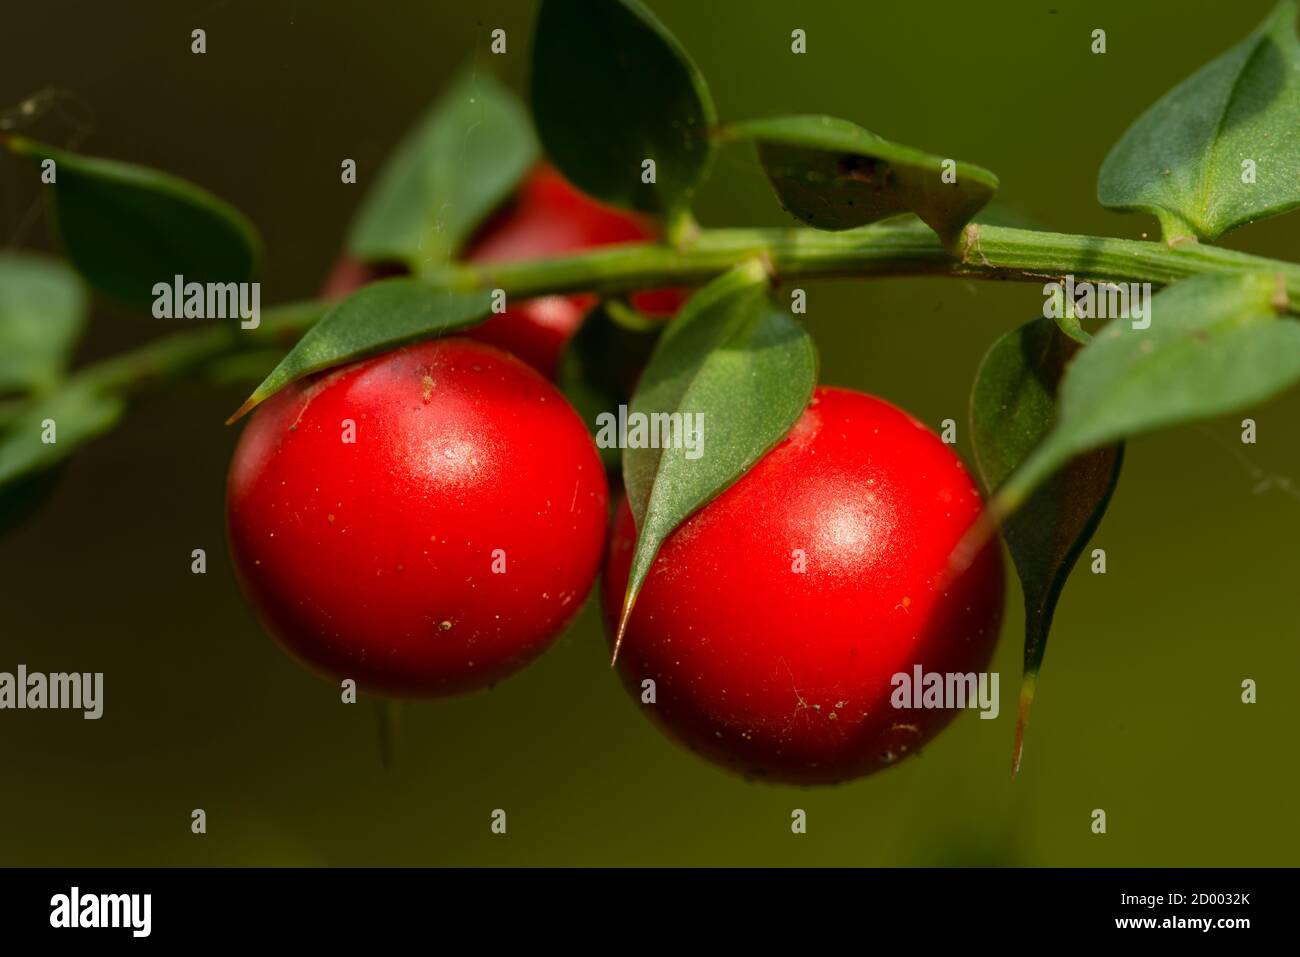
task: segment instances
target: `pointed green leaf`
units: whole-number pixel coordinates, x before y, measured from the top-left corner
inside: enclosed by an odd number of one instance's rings
[[[618,407],[629,403],[638,379],[667,323],[641,317],[615,300],[607,300],[598,305],[584,320],[578,331],[568,343],[559,363],[557,382],[594,437],[598,435],[598,418],[605,413],[617,413]],[[616,471],[621,465],[621,454],[617,446],[597,446],[608,471]]]
[[[77,155],[16,136],[7,139],[9,149],[38,163],[51,158],[55,163],[55,183],[48,185],[56,230],[70,261],[94,287],[130,306],[146,306],[154,300],[153,286],[181,274],[187,282],[243,282],[252,280],[260,257],[260,241],[253,226],[233,206],[185,180],[141,166]]]
[[[534,36],[531,93],[534,120],[546,152],[569,180],[592,196],[612,204],[673,217],[685,210],[711,162],[713,146],[709,133],[716,116],[705,81],[675,38],[639,0],[543,0]],[[655,182],[643,183],[644,161],[655,162]]]
[[[624,622],[663,542],[684,519],[725,490],[788,432],[809,402],[816,382],[817,358],[813,341],[786,309],[768,300],[768,280],[760,264],[752,261],[735,268],[696,293],[664,333],[640,381],[630,407],[629,422],[642,415],[680,415],[683,431],[690,422],[702,427],[691,450],[682,443],[666,448],[625,448],[624,479],[638,535],[623,613]]]
[[[1123,446],[1109,445],[1074,457],[1042,484],[1001,528],[1021,580],[1025,607],[1024,675],[1014,761],[1018,769],[1023,730],[1056,605],[1073,566],[1101,520],[1118,478]],[[1080,348],[1047,318],[1038,318],[1004,335],[989,349],[977,373],[971,399],[972,434],[977,464],[987,490],[997,489],[1028,457],[1056,423],[1055,397],[1067,363]]]
[[[1109,208],[1152,213],[1159,219],[1166,242],[1190,235],[1210,241],[1232,228],[1300,206],[1300,43],[1296,36],[1296,0],[1283,0],[1251,35],[1174,88],[1133,123],[1110,152],[1102,166],[1098,182],[1098,200]]]
[[[1131,320],[1115,319],[1094,336],[1070,364],[1060,390],[1057,424],[990,502],[989,517],[1000,520],[1022,505],[1036,488],[1074,456],[1129,437],[1246,408],[1270,398],[1300,380],[1300,321],[1277,313],[1286,306],[1277,278],[1259,274],[1201,274],[1170,285],[1149,302],[1149,328],[1135,328]]]
[[[232,423],[285,386],[308,375],[419,340],[427,339],[472,326],[486,318],[491,304],[490,292],[456,293],[440,291],[417,279],[397,278],[369,284],[330,309],[317,324],[313,325],[230,419]]]
[[[845,230],[868,224],[902,213],[915,213],[951,248],[957,241],[962,229],[992,199],[998,187],[998,178],[986,169],[892,143],[846,120],[828,116],[791,116],[747,121],[728,126],[724,135],[756,143],[761,163],[784,207],[798,220],[812,227],[829,230]]]
[[[58,378],[85,323],[87,307],[86,291],[76,273],[61,261],[26,253],[4,252],[0,254],[0,393],[50,388]]]
[[[460,75],[402,140],[366,196],[348,235],[347,248],[352,255],[368,261],[401,261],[415,273],[444,264],[453,259],[477,228],[507,198],[537,158],[538,150],[527,113],[512,93],[490,74],[469,70]]]

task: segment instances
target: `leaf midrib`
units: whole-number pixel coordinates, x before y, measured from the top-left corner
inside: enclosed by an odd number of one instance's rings
[[[1216,159],[1221,145],[1223,124],[1235,100],[1242,81],[1250,66],[1265,47],[1265,42],[1275,25],[1271,19],[1253,34],[1254,46],[1238,70],[1219,113],[1206,157],[1203,160],[1197,199],[1198,231],[1207,236],[1212,232],[1207,216],[1210,199],[1210,182],[1213,170],[1217,168]]]
[[[1152,369],[1159,370],[1187,353],[1169,350],[1168,346],[1179,346],[1188,343],[1196,332],[1204,332],[1211,337],[1227,329],[1267,323],[1277,318],[1270,313],[1252,313],[1245,316],[1231,316],[1195,330],[1188,330],[1166,344],[1166,348],[1147,354],[1142,364],[1131,366],[1129,371],[1139,369],[1145,372]],[[1104,400],[1092,406],[1091,410],[1099,415],[1109,416],[1114,407],[1132,405],[1132,401],[1124,402],[1116,401],[1130,396],[1134,387],[1133,380],[1131,376],[1106,391]],[[1064,427],[1069,423],[1062,419],[1062,431],[1067,431]],[[1110,437],[1101,441],[1110,441],[1115,437]]]

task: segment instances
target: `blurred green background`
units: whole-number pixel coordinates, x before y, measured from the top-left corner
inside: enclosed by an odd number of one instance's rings
[[[662,739],[610,674],[595,603],[540,662],[486,694],[404,707],[395,767],[381,767],[373,704],[340,705],[337,687],[306,674],[261,633],[232,578],[222,532],[224,471],[238,431],[221,425],[244,391],[196,384],[139,401],[119,430],[79,453],[49,506],[0,543],[0,669],[105,671],[106,716],[92,723],[73,712],[0,712],[0,864],[352,864],[1293,865],[1300,862],[1296,586],[1300,532],[1300,391],[1257,411],[1259,445],[1241,446],[1237,417],[1132,443],[1117,495],[1094,543],[1109,553],[1105,576],[1080,569],[1064,594],[1041,681],[1020,779],[1008,776],[1020,655],[1020,595],[1013,581],[996,668],[1002,675],[1002,718],[989,722],[967,713],[916,759],[843,788],[802,791],[733,779]],[[49,0],[8,7],[0,67],[0,111],[50,86],[70,93],[28,127],[33,136],[178,172],[237,204],[261,227],[269,249],[262,303],[312,295],[338,248],[362,188],[339,184],[339,160],[356,158],[363,182],[459,64],[473,58],[523,90],[533,3],[406,3],[399,0],[94,4]],[[722,118],[807,111],[840,114],[892,139],[982,164],[1000,174],[1004,198],[1052,228],[1137,238],[1154,221],[1106,212],[1094,202],[1095,174],[1109,146],[1150,102],[1255,27],[1270,3],[1009,2],[970,4],[651,0],[706,73]],[[969,384],[986,345],[1042,308],[1039,286],[928,279],[810,284],[809,323],[822,349],[823,381],[877,392],[934,425],[951,416],[964,425]],[[705,225],[786,223],[747,152],[723,152],[698,206]],[[0,156],[0,238],[9,246],[44,246],[31,168]],[[100,306],[78,361],[109,354],[163,332],[155,320]],[[1229,236],[1232,247],[1295,260],[1300,221],[1295,214]],[[508,30],[508,56],[488,55],[488,33]],[[190,574],[190,551],[208,549],[208,575]],[[189,53],[192,28],[207,29],[208,54]],[[509,834],[489,833],[492,809],[508,811]],[[790,810],[808,811],[808,834],[790,834]],[[208,834],[190,834],[190,810],[207,810]],[[1258,681],[1259,704],[1240,704],[1240,682]],[[807,30],[808,54],[788,52],[793,28]],[[1107,810],[1109,833],[1090,833],[1091,809]],[[1090,54],[1090,32],[1107,30],[1108,53]]]

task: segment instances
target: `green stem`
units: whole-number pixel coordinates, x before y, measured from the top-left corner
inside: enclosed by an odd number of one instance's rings
[[[177,380],[204,367],[213,360],[254,348],[282,345],[287,349],[329,309],[329,302],[308,300],[275,307],[266,311],[258,329],[243,330],[233,323],[160,337],[137,349],[86,367],[76,374],[76,378],[95,387],[124,394],[146,390],[151,386]]]
[[[825,278],[925,275],[1020,281],[1049,281],[1068,275],[1095,282],[1149,282],[1158,287],[1197,273],[1268,272],[1282,277],[1292,311],[1300,311],[1300,265],[1190,242],[1173,248],[1160,243],[986,226],[967,226],[958,257],[947,252],[933,232],[918,224],[871,226],[839,233],[805,229],[712,229],[684,238],[682,245],[628,244],[562,257],[519,262],[455,265],[426,277],[434,287],[459,291],[499,288],[518,298],[586,291],[613,294],[658,286],[699,285],[752,257],[765,258],[777,281]],[[226,325],[173,335],[83,370],[78,375],[106,388],[130,392],[183,377],[212,360],[246,349],[294,342],[327,310],[329,303],[305,300],[268,310],[256,331]]]
[[[1072,274],[1080,281],[1150,282],[1157,287],[1200,272],[1269,272],[1283,275],[1294,306],[1300,306],[1300,266],[1192,242],[1172,249],[1160,243],[986,226],[967,227],[960,259],[947,253],[933,232],[919,225],[866,227],[839,233],[805,229],[704,229],[686,248],[641,244],[612,247],[573,256],[523,262],[458,265],[435,277],[443,285],[462,290],[499,287],[515,297],[581,291],[616,293],[649,286],[701,284],[748,258],[763,256],[770,262],[778,280],[909,275],[937,275],[1041,282]]]

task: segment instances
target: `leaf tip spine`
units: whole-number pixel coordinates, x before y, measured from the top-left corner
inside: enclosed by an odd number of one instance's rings
[[[1037,673],[1028,671],[1023,676],[1019,699],[1017,721],[1013,746],[1012,767],[1012,778],[1017,778],[1021,765],[1023,752],[1024,736],[1027,724],[1029,712],[1035,695]]]
[[[610,662],[611,669],[616,666],[618,658],[636,598],[636,593],[633,589],[629,588],[621,611],[615,638],[614,646]]]
[[[254,395],[247,400],[229,417],[225,420],[224,424],[228,426],[234,424],[246,415],[262,401]]]

